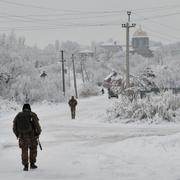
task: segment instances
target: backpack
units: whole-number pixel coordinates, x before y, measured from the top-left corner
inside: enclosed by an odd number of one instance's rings
[[[16,119],[16,121],[17,129],[18,133],[28,133],[32,132],[33,128],[32,127],[32,118],[30,114],[30,112],[22,112],[20,113],[19,113]]]

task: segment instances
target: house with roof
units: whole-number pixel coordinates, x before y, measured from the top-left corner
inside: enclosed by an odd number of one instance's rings
[[[110,51],[114,53],[118,52],[123,50],[121,45],[119,44],[115,41],[113,42],[105,43],[101,44],[101,48],[105,49],[103,50],[106,51]]]
[[[78,54],[81,59],[92,58],[96,55],[95,54],[92,50],[85,49],[87,50],[78,51],[80,52]]]

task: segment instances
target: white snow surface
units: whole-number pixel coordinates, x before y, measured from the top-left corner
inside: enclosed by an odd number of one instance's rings
[[[10,111],[2,116],[0,116],[0,180],[35,180],[51,180],[55,179],[62,180],[147,180],[180,180],[180,125],[171,123],[162,125],[134,124],[127,125],[123,124],[113,124],[105,123],[106,115],[106,109],[113,103],[113,99],[108,99],[106,95],[101,96],[78,100],[77,115],[75,120],[71,120],[70,115],[70,111],[67,103],[55,104],[48,104],[46,103],[32,106],[32,110],[38,114],[43,131],[40,139],[43,147],[42,151],[38,151],[37,165],[40,167],[36,170],[31,170],[27,172],[22,171],[21,158],[21,152],[18,146],[17,140],[12,132],[12,122],[15,115],[21,110],[20,108],[14,112]]]

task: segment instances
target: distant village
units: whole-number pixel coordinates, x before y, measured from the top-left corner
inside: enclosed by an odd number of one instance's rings
[[[161,44],[152,45],[150,48],[150,40],[148,36],[147,32],[143,31],[141,27],[139,27],[134,33],[131,40],[130,51],[131,54],[138,54],[143,56],[144,57],[153,57],[153,51],[157,49],[160,45]],[[104,51],[119,52],[123,53],[125,50],[125,45],[123,45],[119,43],[116,41],[113,42],[103,43],[101,44],[101,48],[105,49],[104,50]],[[86,49],[79,52],[79,56],[82,58],[92,57],[96,56],[96,50],[95,50]]]

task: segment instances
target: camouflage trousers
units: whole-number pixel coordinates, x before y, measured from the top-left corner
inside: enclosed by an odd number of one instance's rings
[[[36,138],[20,138],[19,141],[19,147],[21,148],[22,152],[21,156],[22,160],[22,164],[25,165],[27,165],[30,161],[30,163],[34,163],[36,162],[37,152],[37,147],[38,143]]]
[[[71,108],[71,115],[72,119],[75,119],[75,108]]]

